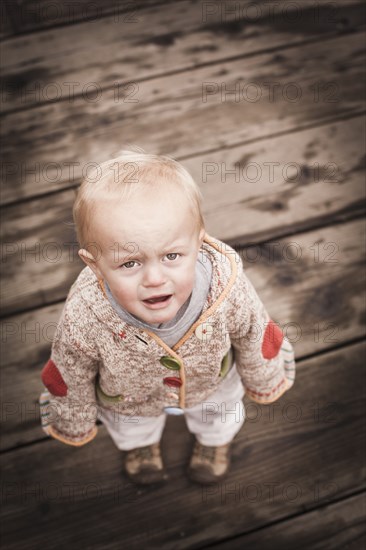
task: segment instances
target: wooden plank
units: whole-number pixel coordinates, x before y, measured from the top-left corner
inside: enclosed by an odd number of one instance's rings
[[[360,550],[366,547],[366,532],[364,522],[366,509],[365,492],[315,510],[256,531],[252,533],[213,545],[212,549],[220,548],[220,550],[241,550],[246,547],[259,548],[263,550],[271,550],[276,547],[284,550],[303,549],[322,550],[326,548],[354,550]]]
[[[40,385],[40,372],[49,357],[52,340],[62,309],[63,303],[57,304],[7,319],[1,323],[2,344],[1,349],[1,368],[0,372],[1,384],[2,411],[0,425],[4,428],[0,442],[0,449],[4,450],[39,438],[39,410],[38,401]]]
[[[115,18],[119,17],[122,21],[122,15],[128,12],[129,16],[123,19],[128,22],[134,15],[135,11],[143,7],[157,4],[160,5],[165,3],[164,0],[135,0],[128,2],[122,2],[119,0],[103,0],[103,2],[90,2],[90,0],[70,0],[66,2],[62,0],[6,0],[4,1],[16,24],[16,30],[17,34],[63,25],[71,25],[79,22],[92,20],[112,14]],[[175,3],[181,1],[175,0]]]
[[[20,306],[29,307],[57,301],[65,297],[65,288],[69,287],[82,266],[82,261],[78,258],[74,243],[74,230],[72,224],[72,213],[70,207],[74,198],[73,190],[57,194],[57,199],[53,196],[43,199],[32,201],[31,209],[29,203],[19,210],[16,206],[4,212],[3,254],[4,280],[4,296],[8,293],[8,306],[14,301]],[[45,278],[50,276],[50,287],[45,290],[36,280],[40,269],[45,269],[44,274]],[[18,283],[11,290],[11,279],[18,279]],[[30,288],[38,296],[30,298]]]
[[[204,214],[208,233],[226,241],[234,240],[237,245],[246,245],[276,238],[295,231],[353,216],[363,211],[365,194],[363,180],[362,142],[364,138],[364,126],[361,120],[353,120],[286,136],[194,158],[183,162],[200,185],[204,196]],[[83,265],[78,257],[72,221],[73,190],[67,190],[57,194],[4,208],[2,228],[2,252],[3,280],[2,291],[3,315],[30,308],[41,306],[64,298],[66,289],[72,282]],[[256,165],[261,172],[260,182],[243,181],[242,174],[252,177]],[[268,163],[278,163],[273,168],[273,180]],[[225,171],[234,170],[234,175],[225,177]],[[234,181],[239,168],[241,181]],[[293,170],[294,166],[299,168],[297,177]]]
[[[13,27],[9,17],[8,10],[5,2],[1,2],[3,3],[0,3],[0,38],[3,39],[12,35],[13,33]]]
[[[292,234],[315,225],[334,222],[338,216],[353,216],[363,211],[365,196],[364,177],[365,121],[359,118],[256,142],[251,144],[198,155],[183,161],[184,165],[199,184],[204,197],[204,213],[208,231],[219,235],[221,239],[237,246],[247,245],[251,242],[270,240],[285,233]]]
[[[76,184],[88,173],[92,163],[97,163],[114,156],[127,144],[134,143],[153,153],[169,154],[179,158],[240,144],[277,134],[320,125],[341,118],[354,116],[364,109],[363,65],[364,57],[360,44],[361,35],[356,33],[322,43],[288,49],[280,55],[271,53],[205,67],[192,71],[145,81],[125,91],[125,95],[116,97],[115,90],[104,91],[98,100],[92,102],[79,98],[71,102],[59,102],[5,116],[2,126],[3,160],[3,204]],[[259,99],[253,103],[253,94]]]
[[[184,475],[193,440],[185,426],[184,419],[170,417],[162,441],[163,453],[171,481],[163,488],[137,490],[121,475],[122,453],[116,449],[102,426],[94,442],[76,450],[54,440],[41,442],[2,455],[3,489],[3,543],[7,548],[20,550],[51,541],[54,549],[63,546],[114,549],[122,541],[127,548],[173,548],[179,549],[200,547],[234,537],[347,497],[364,488],[365,460],[363,445],[365,425],[364,418],[365,380],[363,376],[365,346],[358,343],[305,361],[299,369],[297,382],[288,395],[281,398],[276,406],[247,407],[247,421],[233,443],[231,470],[226,481],[205,489],[188,481]],[[19,533],[27,533],[26,539],[19,537]],[[98,517],[98,522],[91,522],[90,517]]]
[[[306,0],[290,3],[286,1],[257,3],[247,0],[222,7],[216,2],[196,2],[190,0],[148,7],[130,14],[114,15],[108,18],[31,35],[18,37],[5,43],[3,49],[3,81],[2,106],[3,110],[23,109],[55,99],[69,101],[75,96],[93,97],[95,90],[135,82],[173,72],[196,68],[200,65],[224,60],[233,56],[246,55],[298,42],[324,38],[328,34],[336,34],[341,30],[354,31],[361,28],[365,23],[362,3],[346,0],[331,3],[325,0],[310,3]],[[57,6],[53,1],[49,10],[57,14]],[[38,11],[42,13],[42,3],[37,2]],[[71,5],[66,2],[65,10]]]
[[[360,270],[365,253],[363,221],[355,221],[344,225],[325,228],[286,239],[271,242],[257,248],[251,247],[241,251],[246,271],[272,318],[276,320],[294,346],[297,357],[323,352],[335,346],[343,345],[350,340],[363,337],[365,330],[365,304],[361,298],[364,294],[363,283]],[[2,436],[1,445],[4,450],[35,439],[39,436],[38,404],[37,400],[42,388],[40,377],[41,369],[48,359],[53,335],[63,307],[63,302],[4,319],[1,325],[3,346],[1,360],[1,369],[4,413],[1,426]],[[67,294],[66,277],[65,282],[59,290]],[[298,255],[297,262],[290,261]]]

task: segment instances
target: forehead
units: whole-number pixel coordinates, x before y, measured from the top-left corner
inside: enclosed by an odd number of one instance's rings
[[[180,189],[175,189],[168,193],[157,190],[150,190],[142,189],[131,197],[123,201],[110,198],[102,200],[96,205],[93,220],[94,232],[105,256],[117,242],[122,248],[135,242],[139,247],[151,250],[157,250],[173,241],[178,239],[183,242],[190,239],[195,233],[197,228],[197,222],[190,206],[188,199]]]

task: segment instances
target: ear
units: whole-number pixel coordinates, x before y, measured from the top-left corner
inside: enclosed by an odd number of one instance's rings
[[[98,267],[97,263],[95,259],[91,253],[90,253],[85,249],[81,249],[77,252],[79,256],[85,264],[90,267],[98,279],[104,278]]]

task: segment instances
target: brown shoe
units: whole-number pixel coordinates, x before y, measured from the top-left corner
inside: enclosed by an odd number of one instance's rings
[[[187,473],[191,480],[195,481],[202,484],[208,484],[217,482],[221,480],[226,476],[230,463],[230,452],[231,442],[221,446],[206,446],[202,445],[196,440]]]
[[[162,460],[160,449],[160,442],[148,446],[136,448],[126,452],[124,465],[126,474],[134,483],[145,485],[156,483],[164,481],[167,477]]]

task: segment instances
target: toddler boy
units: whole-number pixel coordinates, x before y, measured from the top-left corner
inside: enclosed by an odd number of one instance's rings
[[[94,178],[85,180],[79,188],[73,212],[80,249],[79,255],[86,265],[70,289],[54,339],[50,358],[41,373],[45,388],[40,398],[42,427],[48,435],[66,444],[77,446],[86,444],[97,435],[96,418],[102,421],[117,447],[125,452],[125,472],[135,482],[145,484],[157,482],[167,478],[159,446],[167,414],[184,414],[189,431],[196,436],[188,471],[191,480],[201,483],[211,483],[222,479],[227,473],[230,460],[230,443],[243,425],[245,414],[242,400],[244,392],[257,403],[272,403],[294,384],[295,364],[292,346],[269,316],[243,269],[240,257],[232,248],[206,233],[201,210],[201,194],[196,184],[182,165],[170,158],[133,151],[124,151],[118,158],[103,164]]]

